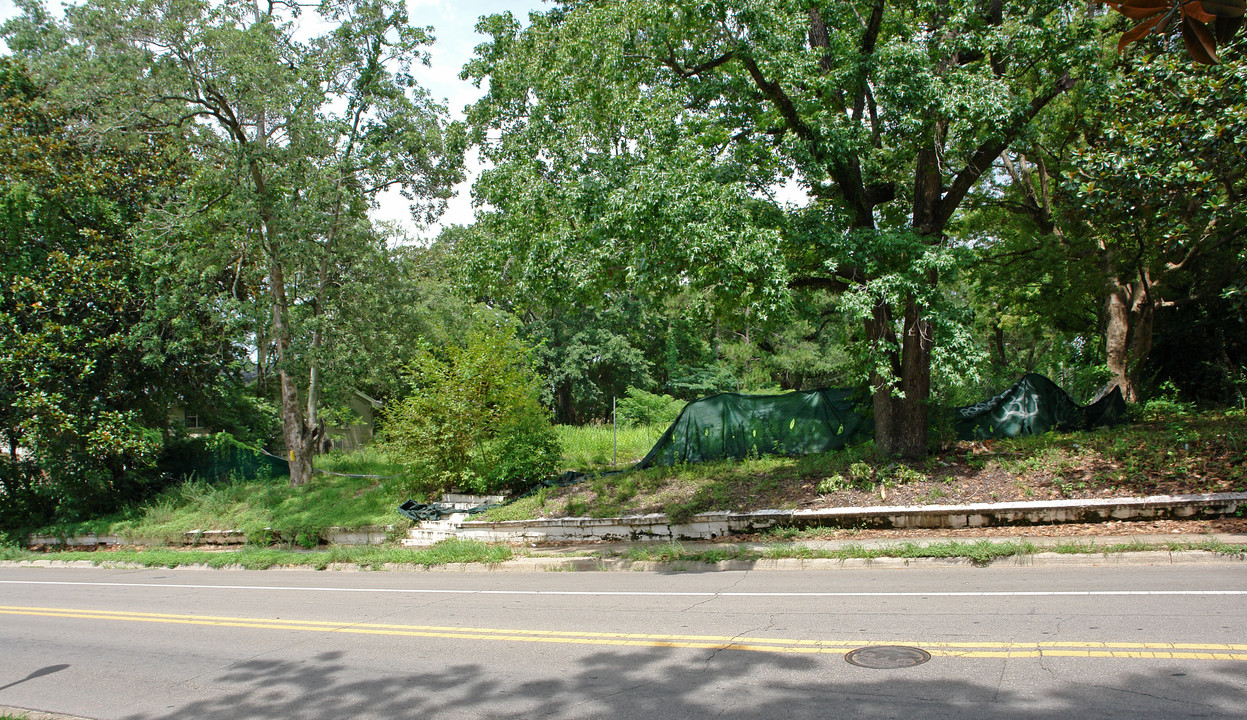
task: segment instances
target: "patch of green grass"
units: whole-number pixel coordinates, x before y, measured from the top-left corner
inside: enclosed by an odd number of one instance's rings
[[[42,554],[33,552],[9,545],[0,545],[0,561],[25,561],[37,559],[43,557]]]
[[[868,547],[852,544],[835,549],[817,550],[806,545],[783,543],[767,545],[759,549],[744,545],[729,545],[691,551],[676,541],[654,546],[636,545],[625,550],[620,556],[624,560],[664,563],[683,563],[687,562],[714,563],[731,560],[754,561],[761,559],[831,559],[835,560],[897,558],[909,559],[926,558],[966,558],[978,564],[986,564],[995,559],[1036,552],[1037,548],[1030,543],[1013,541],[1001,543],[986,541],[974,542],[949,541],[927,544],[909,542],[885,547]]]
[[[317,469],[340,474],[382,476],[378,479],[400,479],[411,471],[408,466],[398,461],[385,452],[374,447],[364,447],[348,453],[336,451],[316,457],[316,465]]]
[[[533,495],[515,501],[489,510],[483,513],[473,516],[472,520],[499,522],[515,520],[523,520],[541,517],[545,514],[544,507],[542,503],[544,499]]]
[[[774,543],[757,548],[746,545],[725,545],[707,549],[689,550],[676,541],[655,545],[634,545],[617,556],[622,559],[637,562],[650,562],[668,564],[701,563],[712,564],[729,560],[754,561],[761,559],[821,559],[842,560],[857,559],[870,560],[886,558],[913,559],[931,558],[948,559],[966,559],[978,565],[985,565],[1002,558],[1032,555],[1039,552],[1054,552],[1064,554],[1092,554],[1103,555],[1154,550],[1185,551],[1204,551],[1235,557],[1247,557],[1247,547],[1210,540],[1198,543],[1173,543],[1153,544],[1137,541],[1111,545],[1098,545],[1087,542],[1068,542],[1049,547],[1038,546],[1028,541],[1013,540],[1002,542],[983,540],[968,542],[954,540],[929,543],[907,542],[878,547],[869,547],[851,544],[834,549],[816,549],[798,543]]]
[[[459,563],[475,563],[496,564],[512,559],[515,555],[511,548],[470,540],[446,540],[426,548],[414,549],[385,546],[332,546],[323,550],[304,552],[275,548],[246,547],[238,550],[216,551],[164,549],[130,550],[126,549],[106,552],[67,551],[44,554],[26,553],[20,556],[0,558],[18,560],[49,559],[68,561],[85,560],[98,565],[116,563],[132,564],[147,567],[175,567],[193,565],[215,568],[237,568],[260,570],[278,567],[301,567],[322,570],[334,565],[354,565],[366,568],[379,569],[387,565],[410,565],[428,567]]]
[[[373,449],[350,455],[329,455],[316,459],[318,467],[344,472],[340,475],[316,474],[308,485],[292,489],[285,478],[240,479],[236,478],[215,482],[193,479],[173,486],[153,498],[112,515],[83,522],[41,529],[38,533],[62,537],[85,534],[116,535],[131,541],[179,542],[193,530],[239,530],[257,544],[266,544],[278,537],[312,546],[327,527],[383,526],[404,520],[395,508],[410,495],[404,492],[407,481],[400,466]],[[348,477],[343,475],[382,475],[396,478]]]
[[[617,452],[618,462],[614,464],[616,437],[610,424],[593,424],[584,426],[574,426],[560,425],[555,428],[564,451],[563,463],[566,467],[584,472],[630,466],[645,456],[669,426],[663,424],[629,427],[619,426],[617,436],[618,448]]]

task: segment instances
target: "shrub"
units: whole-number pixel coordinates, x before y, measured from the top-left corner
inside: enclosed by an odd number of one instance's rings
[[[423,489],[438,492],[457,487],[480,492],[521,491],[556,471],[562,450],[539,399],[539,381],[533,369],[530,349],[516,337],[514,326],[506,323],[488,323],[478,318],[461,343],[436,350],[425,343],[406,370],[412,392],[386,412],[381,437],[382,446],[402,461],[417,464],[427,477]]]
[[[562,455],[562,450],[556,430],[542,414],[525,413],[501,428],[497,439],[493,441],[494,464],[488,470],[483,482],[474,483],[471,488],[479,492],[492,492],[501,488],[516,493],[523,492],[558,469]]]

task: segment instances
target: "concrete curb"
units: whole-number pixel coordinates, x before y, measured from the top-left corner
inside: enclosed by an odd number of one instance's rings
[[[772,571],[788,572],[841,570],[970,567],[1065,567],[1144,566],[1247,563],[1247,552],[1241,555],[1227,555],[1200,549],[1169,549],[1171,544],[1194,544],[1211,540],[1247,548],[1247,535],[1220,534],[1204,536],[1105,537],[1071,544],[1102,545],[1104,550],[1081,553],[1045,551],[1041,549],[1069,542],[1069,538],[986,538],[958,541],[964,544],[1027,542],[1038,547],[1040,551],[996,558],[982,563],[965,556],[912,558],[887,556],[860,558],[761,558],[754,560],[731,559],[712,563],[687,560],[665,562],[596,556],[556,554],[524,556],[500,563],[453,563],[429,567],[407,564],[385,564],[383,571],[443,573],[491,572],[508,573],[543,572],[664,572],[687,573],[733,571],[765,572]],[[41,559],[30,561],[0,561],[1,567],[147,569],[141,564],[124,562],[76,560],[66,561]],[[929,539],[921,543],[893,540],[867,541],[812,541],[796,543],[814,548],[819,545],[835,544],[839,548],[853,547],[884,552],[895,547],[944,543],[946,539]],[[1154,545],[1154,549],[1123,551],[1112,550],[1112,546],[1127,541],[1142,542]],[[351,564],[331,564],[323,572],[370,572],[374,570]],[[192,564],[178,566],[183,569],[219,571],[238,568],[217,568]],[[305,571],[311,568],[287,565],[268,570]],[[754,549],[767,547],[764,542],[747,545]]]
[[[1218,517],[1233,514],[1247,505],[1247,493],[1220,493],[1212,494],[1022,502],[987,504],[865,507],[810,510],[767,510],[749,513],[716,512],[699,514],[684,522],[674,522],[663,513],[614,518],[563,518],[493,522],[467,520],[467,515],[455,514],[444,520],[421,523],[410,531],[404,546],[422,546],[453,537],[494,542],[534,542],[714,540],[730,535],[756,532],[775,527],[830,527],[863,529],[962,528],[1041,525],[1135,519],[1185,519]]]
[[[28,720],[89,720],[91,719],[77,716],[44,712],[2,705],[0,705],[0,715],[10,715]]]

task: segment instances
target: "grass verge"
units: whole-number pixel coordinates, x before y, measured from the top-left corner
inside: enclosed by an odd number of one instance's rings
[[[321,570],[338,565],[351,565],[378,570],[388,565],[430,567],[458,563],[496,564],[512,559],[515,554],[510,547],[469,540],[446,540],[426,548],[414,549],[379,546],[332,546],[324,550],[296,551],[277,548],[255,547],[221,551],[158,549],[125,549],[103,552],[65,551],[46,553],[33,552],[7,547],[0,548],[0,560],[25,561],[43,560],[70,561],[87,561],[97,565],[123,563],[149,567],[176,567],[190,565],[258,570],[280,567],[298,567]]]
[[[878,559],[964,559],[981,566],[1000,559],[1046,553],[1109,556],[1135,552],[1159,551],[1178,552],[1206,552],[1237,559],[1247,559],[1247,546],[1230,544],[1211,538],[1205,541],[1152,543],[1137,541],[1100,545],[1076,540],[1048,546],[1022,540],[990,541],[901,542],[884,546],[845,545],[835,549],[817,549],[798,543],[729,544],[706,548],[689,548],[677,541],[659,544],[635,544],[622,551],[605,553],[588,550],[581,557],[664,564],[679,570],[683,564],[714,564],[731,561],[751,562],[785,559],[873,560]],[[352,565],[367,569],[408,566],[425,568],[456,563],[498,564],[525,555],[525,551],[471,540],[446,540],[424,549],[335,546],[324,550],[308,551],[253,547],[229,551],[153,549],[144,550],[33,552],[10,547],[0,547],[0,560],[13,561],[57,560],[62,561],[86,560],[97,565],[123,563],[147,567],[176,567],[190,565],[258,570],[280,567],[298,567],[321,570],[334,566]]]
[[[886,546],[870,547],[852,544],[833,549],[817,549],[795,543],[779,543],[759,546],[742,544],[691,550],[676,542],[653,546],[635,545],[618,554],[606,556],[635,562],[650,562],[674,565],[685,563],[714,564],[727,561],[753,562],[778,559],[825,559],[836,560],[865,559],[965,559],[981,566],[1003,558],[1034,555],[1043,551],[1069,555],[1093,555],[1108,556],[1124,553],[1163,550],[1172,552],[1201,551],[1237,558],[1247,557],[1247,547],[1210,540],[1197,543],[1176,542],[1155,544],[1138,541],[1109,545],[1073,542],[1049,546],[1036,545],[1028,541],[948,541],[929,543],[904,542]]]

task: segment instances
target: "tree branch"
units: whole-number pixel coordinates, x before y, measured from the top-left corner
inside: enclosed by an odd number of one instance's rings
[[[938,204],[936,215],[941,227],[946,224],[971,188],[975,185],[982,175],[1021,132],[1052,100],[1073,87],[1078,81],[1067,72],[1043,93],[1032,100],[1025,112],[1017,116],[1001,135],[985,141],[977,148],[964,168],[959,172]]]

